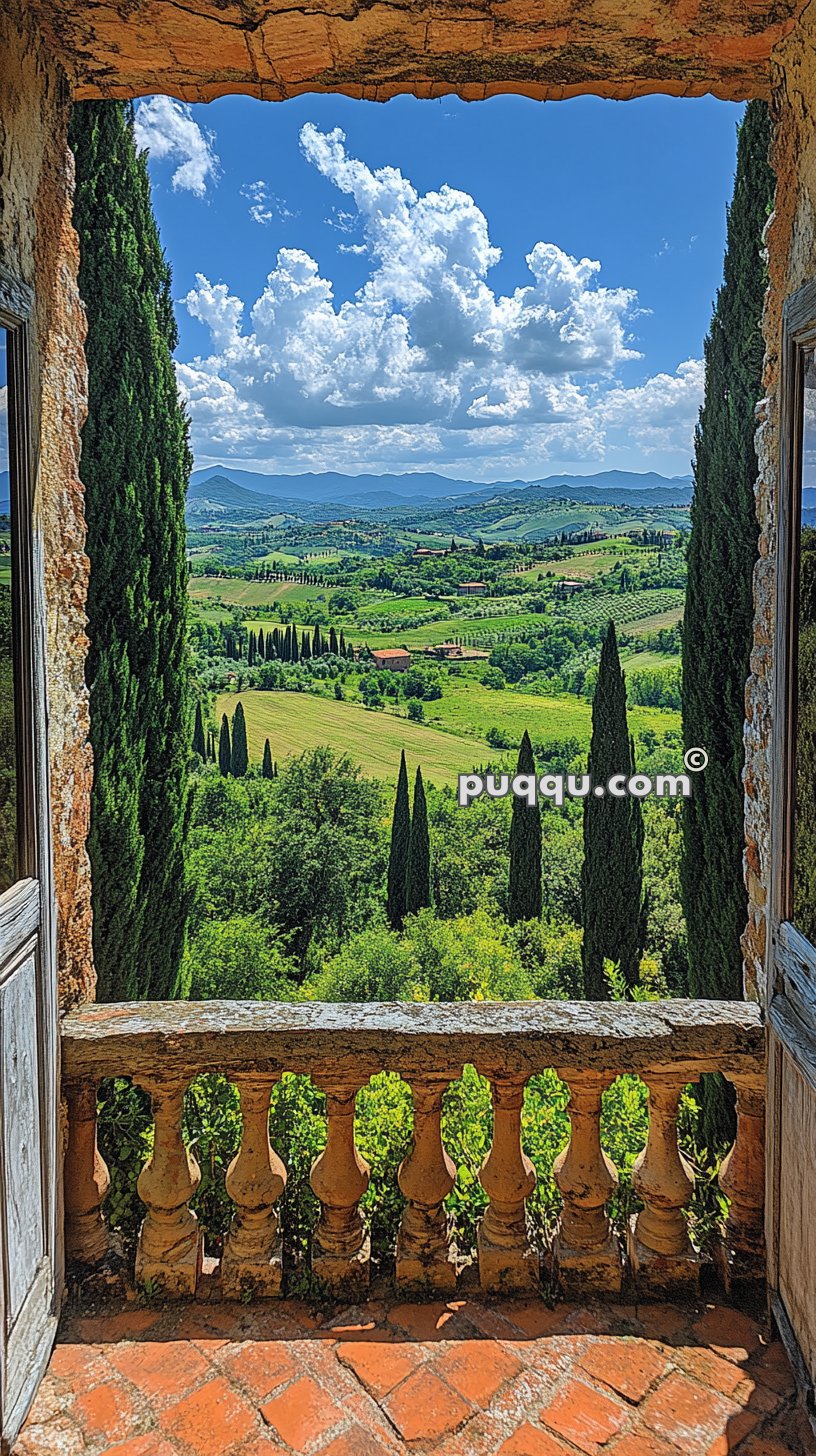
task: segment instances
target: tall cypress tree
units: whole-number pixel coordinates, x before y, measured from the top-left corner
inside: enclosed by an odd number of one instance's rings
[[[406,875],[405,914],[412,914],[432,904],[430,839],[426,801],[421,770],[418,766],[416,773]]]
[[[301,635],[301,645],[300,652],[301,660],[308,660],[311,656],[310,638],[306,630],[304,629]]]
[[[584,801],[583,829],[584,859],[581,876],[584,993],[588,1000],[609,999],[609,989],[604,978],[604,959],[616,964],[628,989],[638,982],[644,918],[642,879],[643,817],[641,800],[594,792],[616,774],[634,774],[634,748],[628,732],[625,679],[620,666],[614,623],[610,621],[603,641],[592,712],[592,729],[588,766],[592,789]]]
[[[521,798],[513,795],[509,844],[510,860],[509,877],[508,919],[511,924],[540,917],[542,906],[542,833],[540,807],[537,799],[531,807]],[[517,774],[529,774],[535,777],[535,763],[529,733],[525,730],[520,745],[516,770]]]
[[[198,754],[202,761],[206,760],[206,746],[201,705],[200,701],[196,702],[195,719],[192,748],[194,752]]]
[[[329,652],[334,655],[338,655],[338,639],[336,631],[334,627],[331,626],[329,636]]]
[[[219,768],[222,776],[229,776],[231,769],[231,749],[229,725],[227,715],[223,713],[222,717],[219,737],[218,758]]]
[[[708,751],[708,767],[694,779],[692,796],[684,802],[681,884],[688,936],[689,991],[692,996],[737,999],[743,995],[740,937],[747,921],[747,898],[743,880],[744,806],[742,778],[745,683],[749,673],[753,615],[752,581],[759,543],[754,494],[757,469],[754,408],[762,395],[763,344],[761,321],[766,278],[761,235],[773,204],[774,178],[769,162],[770,118],[765,102],[751,101],[739,129],[734,193],[728,213],[724,272],[705,349],[705,395],[695,439],[694,488],[683,635],[682,710],[684,744]],[[733,1095],[718,1075],[703,1079],[701,1138],[709,1147],[731,1140],[734,1126]]]
[[[185,849],[189,812],[188,769],[191,735],[187,646],[187,569],[184,506],[191,465],[186,418],[179,401],[172,356],[177,340],[169,272],[152,212],[146,158],[136,152],[131,105],[106,101],[81,103],[74,108],[69,135],[76,159],[74,222],[80,241],[79,283],[87,314],[88,414],[82,437],[82,467],[91,569],[87,605],[90,644],[87,667],[94,766],[89,847],[93,878],[94,950],[99,1000],[173,995],[184,947],[189,901]]]
[[[296,664],[299,660],[299,655],[298,634],[296,625],[292,625],[291,644],[291,661]]]
[[[312,657],[319,657],[324,651],[319,624],[315,624],[312,641]]]
[[[262,777],[266,779],[272,779],[274,775],[270,741],[267,737],[265,740],[262,763]]]
[[[709,765],[694,779],[692,796],[684,804],[682,890],[688,932],[690,993],[696,997],[739,998],[743,995],[740,937],[747,921],[747,902],[743,879],[744,807],[742,777],[745,682],[749,673],[753,615],[752,580],[759,538],[753,491],[758,472],[755,448],[755,407],[762,394],[763,343],[760,326],[766,280],[761,235],[772,204],[774,179],[768,160],[770,125],[767,104],[757,100],[749,103],[739,130],[734,191],[728,218],[724,275],[705,348],[705,394],[695,441],[694,491],[683,636],[682,712],[684,744],[707,749]]]
[[[238,701],[232,722],[230,769],[231,774],[235,777],[242,777],[246,775],[248,767],[248,752],[245,715],[242,703]]]
[[[411,827],[411,818],[406,760],[404,750],[401,756],[392,824],[387,884],[387,916],[392,929],[398,930],[402,928],[406,910],[407,875]]]

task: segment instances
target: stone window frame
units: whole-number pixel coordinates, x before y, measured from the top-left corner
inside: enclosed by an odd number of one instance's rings
[[[771,870],[769,890],[769,984],[772,994],[771,1019],[775,1020],[773,998],[785,998],[791,1011],[803,1022],[800,1052],[816,1084],[816,947],[793,923],[793,844],[796,795],[796,744],[798,645],[798,594],[801,510],[801,463],[803,418],[802,355],[805,349],[816,347],[816,278],[788,297],[782,313],[779,484],[777,503],[777,594],[775,660],[778,664],[771,771]],[[786,1026],[785,1034],[789,1039],[792,1027]]]
[[[6,331],[12,583],[12,627],[15,697],[16,790],[17,806],[17,881],[27,878],[38,879],[42,873],[42,837],[37,808],[37,730],[34,689],[36,665],[34,648],[35,606],[33,547],[33,512],[36,472],[32,446],[31,413],[31,381],[33,290],[0,265],[0,326]]]

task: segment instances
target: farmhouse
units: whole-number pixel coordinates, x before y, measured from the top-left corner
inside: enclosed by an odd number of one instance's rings
[[[372,649],[371,656],[377,667],[397,672],[403,672],[409,669],[411,662],[410,653],[404,649]]]
[[[459,584],[457,590],[459,596],[482,596],[486,594],[488,585],[484,582],[467,582]]]
[[[583,589],[585,583],[579,580],[571,579],[562,579],[556,585],[556,594],[562,596],[569,596]]]
[[[428,655],[441,660],[450,660],[462,657],[462,648],[460,644],[453,642],[447,642],[430,646],[425,649]]]

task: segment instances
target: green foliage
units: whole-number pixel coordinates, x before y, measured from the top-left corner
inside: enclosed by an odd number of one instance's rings
[[[389,925],[396,930],[402,927],[406,911],[407,879],[411,825],[407,769],[404,750],[401,755],[393,815],[388,869],[386,906]]]
[[[262,764],[262,776],[266,779],[272,779],[274,775],[273,772],[273,763],[269,738],[265,738]]]
[[[406,876],[406,913],[414,914],[431,904],[431,855],[427,808],[421,769],[417,767],[415,780]]]
[[[581,876],[581,902],[584,933],[583,948],[584,988],[587,999],[606,1000],[608,993],[604,975],[604,960],[609,960],[619,967],[627,988],[637,983],[644,933],[642,874],[644,826],[641,802],[633,797],[616,797],[607,792],[599,798],[593,791],[584,799],[583,822],[584,859]],[[594,787],[605,785],[614,774],[631,775],[634,771],[634,748],[628,732],[625,679],[620,667],[614,623],[610,620],[601,651],[598,680],[592,709],[592,735],[587,769]]]
[[[755,448],[755,407],[762,394],[763,344],[761,320],[767,278],[761,235],[773,204],[774,178],[769,159],[771,124],[766,102],[750,102],[739,129],[734,194],[728,214],[724,275],[705,348],[705,394],[695,441],[695,489],[688,557],[688,588],[683,643],[683,729],[686,745],[706,748],[709,766],[695,779],[694,794],[685,804],[682,890],[688,933],[689,991],[696,996],[739,998],[742,994],[741,936],[748,914],[743,875],[743,756],[744,687],[749,671],[753,615],[752,581],[759,541],[753,490],[758,471]],[[729,1135],[733,1127],[732,1101],[720,1081],[707,1080],[706,1140]]]
[[[231,764],[232,760],[229,725],[227,715],[223,713],[220,728],[218,754],[218,764],[221,775],[225,777],[229,776],[231,772]]]
[[[520,921],[535,920],[540,916],[542,907],[541,875],[542,871],[542,840],[541,811],[536,797],[532,806],[519,796],[513,795],[509,847],[510,860],[509,873],[508,919],[512,925]],[[531,776],[535,781],[536,769],[529,733],[525,730],[521,741],[515,774]]]
[[[195,751],[203,762],[206,758],[206,749],[201,702],[197,700],[195,712],[195,719],[192,748]]]
[[[70,139],[77,165],[73,221],[80,240],[79,284],[87,315],[88,415],[82,434],[82,469],[91,571],[87,603],[90,645],[87,663],[94,770],[89,847],[93,878],[94,946],[98,997],[103,1000],[169,996],[173,992],[183,953],[189,904],[185,852],[188,806],[187,772],[191,739],[188,696],[186,547],[184,505],[191,464],[186,419],[179,401],[172,356],[177,340],[168,270],[152,212],[146,158],[135,151],[132,108],[117,101],[79,103],[72,112]]]
[[[233,777],[243,777],[246,773],[249,765],[245,714],[243,704],[239,701],[236,706],[232,724],[230,770]]]
[[[279,939],[272,929],[256,916],[237,914],[225,920],[206,920],[191,939],[182,969],[182,982],[186,995],[193,1000],[227,999],[244,1000],[289,1000],[296,984],[297,969],[282,951]]]

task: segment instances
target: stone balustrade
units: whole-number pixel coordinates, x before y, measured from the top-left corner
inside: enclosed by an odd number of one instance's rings
[[[102,1211],[109,1180],[96,1143],[96,1089],[103,1077],[126,1076],[150,1095],[154,1121],[153,1149],[136,1185],[145,1209],[136,1254],[136,1279],[173,1296],[194,1295],[201,1266],[201,1234],[191,1204],[201,1173],[183,1138],[182,1109],[186,1086],[199,1073],[223,1073],[239,1090],[242,1140],[225,1178],[234,1213],[220,1262],[223,1293],[282,1293],[282,1241],[276,1209],[288,1172],[269,1139],[269,1107],[274,1084],[285,1071],[308,1075],[326,1097],[326,1142],[310,1173],[320,1210],[312,1241],[312,1270],[331,1289],[360,1297],[368,1287],[370,1240],[360,1207],[370,1172],[354,1141],[356,1093],[378,1072],[397,1072],[412,1089],[414,1138],[397,1174],[405,1205],[397,1239],[395,1278],[406,1290],[454,1290],[463,1260],[455,1246],[445,1205],[457,1172],[441,1137],[443,1093],[469,1063],[491,1083],[494,1138],[479,1175],[488,1202],[476,1236],[481,1287],[507,1293],[537,1289],[542,1256],[570,1296],[620,1292],[624,1270],[635,1279],[640,1297],[696,1288],[701,1258],[690,1240],[685,1210],[693,1193],[694,1173],[678,1147],[678,1106],[683,1086],[716,1069],[737,1088],[737,1139],[721,1170],[721,1187],[731,1202],[718,1261],[726,1277],[763,1277],[764,1033],[758,1008],[748,1003],[667,1001],[650,1003],[574,1003],[341,1005],[220,1002],[93,1005],[67,1016],[62,1027],[62,1064],[68,1126],[65,1167],[66,1242],[69,1258],[92,1266],[104,1260],[109,1242]],[[536,1249],[526,1211],[536,1174],[521,1145],[524,1089],[531,1075],[554,1069],[569,1089],[570,1140],[552,1169],[564,1203],[557,1234],[548,1250]],[[608,1213],[619,1178],[601,1143],[601,1098],[618,1074],[638,1074],[648,1089],[650,1133],[631,1175],[642,1209],[631,1217],[623,1248]]]

